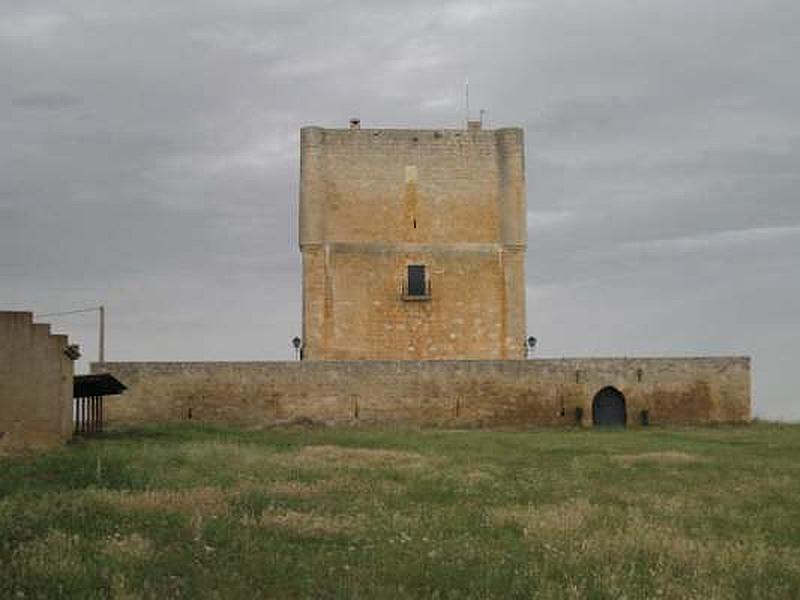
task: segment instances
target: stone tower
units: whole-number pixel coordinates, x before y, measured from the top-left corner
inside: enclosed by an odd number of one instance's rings
[[[318,360],[524,359],[525,321],[524,255],[526,247],[526,215],[523,131],[519,128],[482,130],[479,123],[471,122],[467,130],[415,130],[363,129],[355,118],[348,129],[302,128],[299,244],[303,261],[303,321],[304,359]]]

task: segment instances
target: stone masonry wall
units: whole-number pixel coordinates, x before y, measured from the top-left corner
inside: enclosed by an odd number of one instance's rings
[[[306,358],[346,360],[434,359],[457,356],[463,359],[483,359],[522,358],[524,351],[524,321],[521,311],[506,312],[505,305],[524,303],[524,286],[520,283],[523,273],[522,255],[518,252],[499,253],[493,248],[463,250],[443,248],[419,248],[401,253],[385,252],[378,248],[337,247],[326,257],[325,250],[307,250],[303,258],[306,273],[328,272],[319,278],[309,275],[305,282],[306,314]],[[410,263],[426,264],[431,290],[430,298],[423,301],[404,300],[402,293],[406,264]],[[320,344],[324,345],[325,353],[319,354]]]
[[[431,130],[342,130],[307,127],[301,131],[300,245],[303,255],[303,335],[306,360],[447,359],[520,359],[524,357],[525,321],[524,253],[526,241],[525,220],[524,148],[522,130],[514,128],[491,131]],[[424,264],[431,291],[427,300],[402,298],[407,265]]]
[[[67,336],[50,334],[50,325],[33,323],[31,312],[0,312],[0,447],[12,448],[47,447],[65,442],[72,435],[72,410],[73,362],[64,353],[68,343]]]
[[[605,386],[614,386],[625,395],[628,425],[637,425],[642,410],[647,408],[652,424],[696,424],[750,421],[750,361],[744,357],[714,357],[706,358],[576,359],[515,361],[326,361],[226,363],[107,363],[92,366],[95,372],[108,371],[129,387],[122,396],[106,398],[107,420],[112,424],[189,420],[256,426],[302,417],[332,423],[365,423],[455,427],[510,427],[559,426],[575,424],[575,407],[583,408],[583,425],[591,425],[593,396]]]

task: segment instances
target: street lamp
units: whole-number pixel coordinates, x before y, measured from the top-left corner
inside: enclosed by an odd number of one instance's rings
[[[533,356],[537,342],[537,338],[533,336],[529,336],[526,341],[527,358],[531,358]]]
[[[302,341],[300,337],[296,336],[292,340],[292,344],[294,348],[295,352],[295,358],[302,361]]]

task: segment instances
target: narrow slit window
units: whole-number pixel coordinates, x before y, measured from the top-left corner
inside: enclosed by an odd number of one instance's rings
[[[408,265],[407,278],[407,292],[408,296],[426,296],[426,286],[425,265]]]

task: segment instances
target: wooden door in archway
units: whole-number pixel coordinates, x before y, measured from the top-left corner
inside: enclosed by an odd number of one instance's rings
[[[595,395],[592,406],[593,416],[593,422],[595,426],[615,426],[624,427],[626,424],[626,408],[624,395],[614,387],[609,386],[602,389]]]

